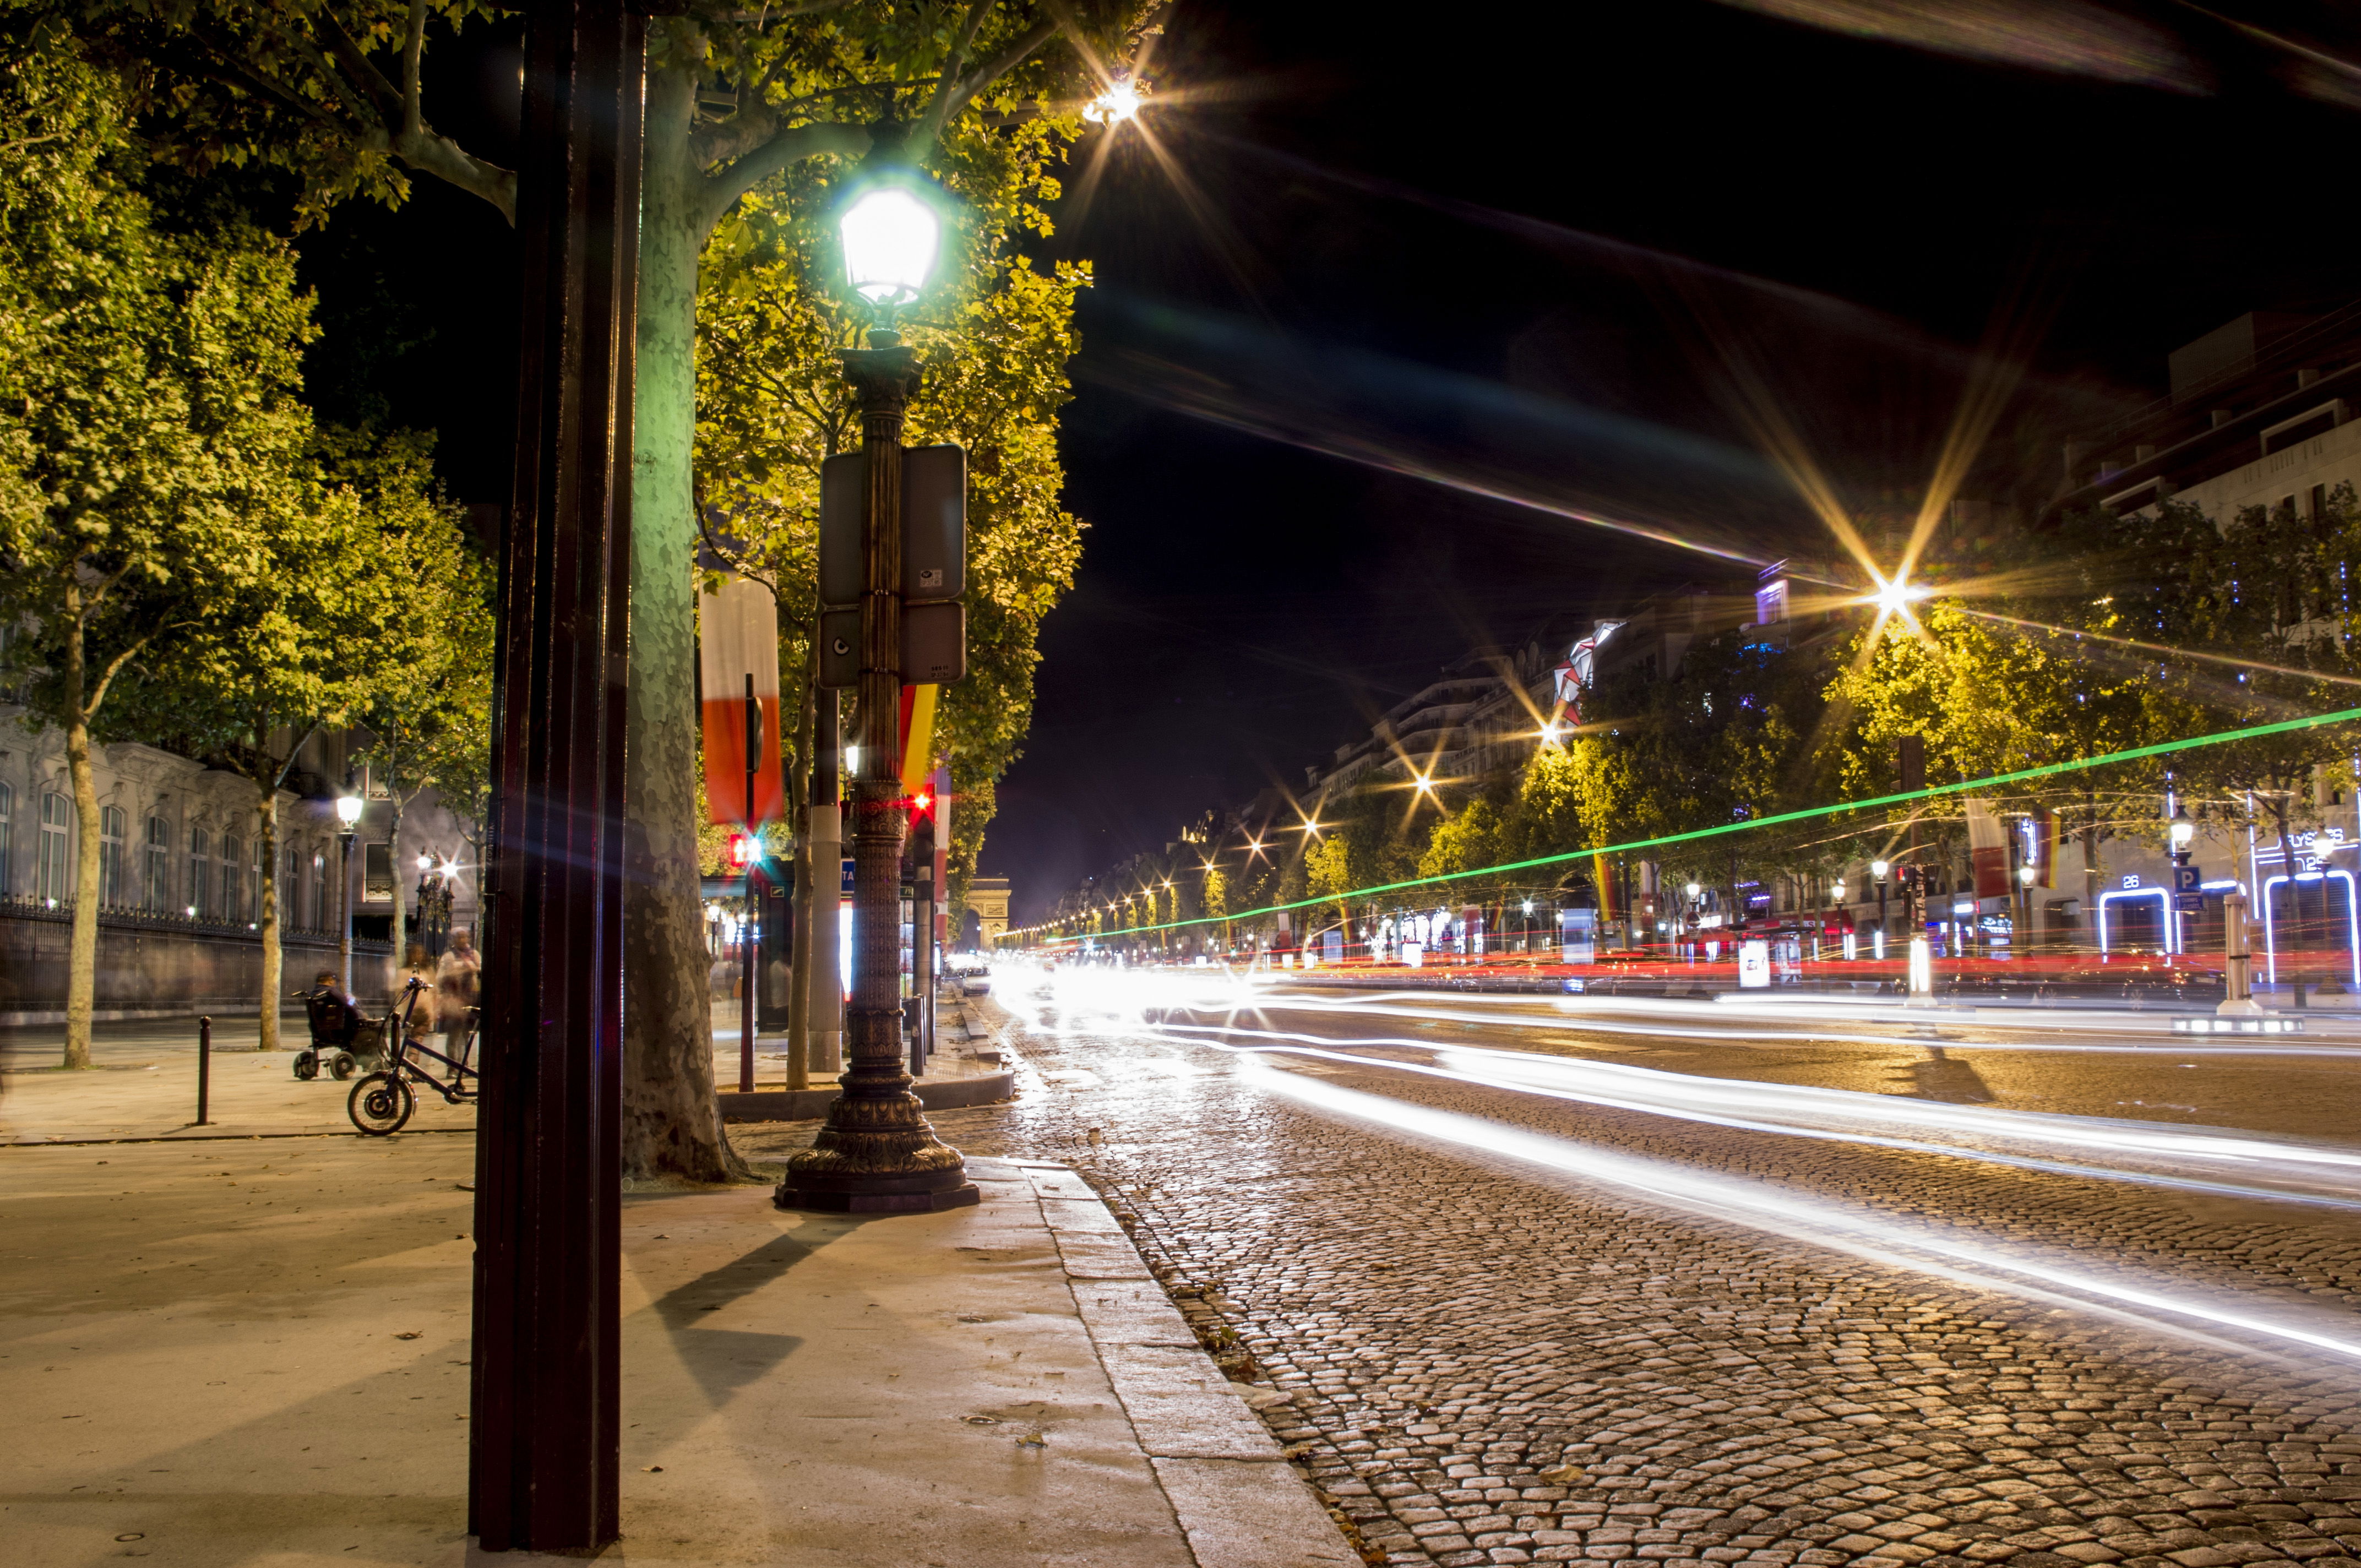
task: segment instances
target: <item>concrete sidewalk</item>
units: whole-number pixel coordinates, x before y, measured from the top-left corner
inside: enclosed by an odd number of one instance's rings
[[[983,1204],[942,1214],[868,1220],[779,1212],[761,1187],[630,1197],[624,1213],[623,1540],[609,1561],[965,1568],[1346,1568],[1358,1561],[1245,1402],[1206,1358],[1104,1204],[1063,1168],[974,1160]],[[0,1512],[10,1561],[45,1568],[148,1554],[175,1564],[461,1563],[475,1558],[464,1530],[472,1139],[404,1135],[387,1140],[319,1138],[191,1147],[171,1143],[0,1149],[14,1244],[0,1259],[0,1449],[7,1478]]]
[[[96,1031],[91,1072],[65,1072],[53,1066],[62,1049],[62,1027],[0,1031],[0,1145],[142,1138],[192,1139],[352,1133],[346,1104],[352,1086],[323,1073],[310,1081],[293,1079],[294,1045],[307,1039],[303,1020],[292,1019],[283,1035],[291,1049],[258,1053],[258,1021],[251,1017],[214,1020],[208,1125],[195,1124],[199,1028],[194,1018],[104,1025]],[[814,1075],[813,1088],[792,1093],[785,1090],[784,1035],[757,1035],[757,1092],[738,1094],[740,1009],[735,1002],[713,1007],[714,1069],[725,1118],[732,1122],[807,1119],[823,1117],[839,1092],[833,1074]],[[941,1008],[942,1043],[916,1088],[929,1110],[994,1103],[1010,1098],[1014,1079],[989,1028],[971,1029],[960,1003],[946,1002]],[[410,1129],[452,1131],[474,1126],[474,1104],[451,1105],[422,1088]]]

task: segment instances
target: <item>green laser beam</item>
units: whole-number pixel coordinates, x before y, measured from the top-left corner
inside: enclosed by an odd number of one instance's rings
[[[1664,836],[1559,853],[1468,871],[1400,881],[1220,916],[1122,928],[1093,934],[1102,937],[1142,935],[1206,924],[1223,924],[1294,909],[1340,904],[1349,899],[1568,862],[1595,856],[1620,854],[1876,807],[1911,802],[2197,749],[2361,719],[2361,707],[2129,749],[2074,762],[2048,764],[1954,784],[1808,808]],[[1050,938],[1055,941],[1081,940],[1075,936]]]

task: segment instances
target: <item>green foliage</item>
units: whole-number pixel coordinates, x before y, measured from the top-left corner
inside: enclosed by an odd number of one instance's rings
[[[2218,523],[2193,506],[2167,499],[2153,519],[2116,518],[2103,511],[2076,520],[2073,539],[2082,547],[2084,576],[2113,590],[2095,597],[2083,616],[2091,630],[2229,657],[2237,664],[2115,654],[2125,680],[2138,695],[2142,740],[2229,729],[2349,706],[2361,667],[2351,586],[2361,570],[2361,512],[2350,485],[2340,485],[2316,517],[2303,518],[2289,508],[2248,507]],[[2361,728],[2338,724],[2236,742],[2192,753],[2177,770],[2184,791],[2210,786],[2235,800],[2250,794],[2281,834],[2312,817],[2310,782],[2315,767],[2347,772]]]
[[[1423,877],[1456,875],[1499,863],[1503,857],[1500,813],[1486,798],[1477,795],[1456,812],[1434,823],[1417,865],[1417,875]],[[1452,896],[1472,896],[1489,888],[1471,880],[1453,884]]]
[[[400,569],[399,603],[390,608],[387,623],[396,656],[381,662],[355,711],[371,737],[360,755],[401,801],[432,786],[447,807],[471,822],[484,821],[489,806],[493,632],[493,576],[454,510],[441,503],[430,474],[431,442],[407,432],[378,444],[350,432],[338,432],[325,444],[330,476],[351,487]]]
[[[130,179],[137,170],[108,82],[59,52],[36,49],[11,60],[0,97],[0,613],[27,628],[15,657],[38,674],[31,689],[34,718],[69,728],[98,717],[124,673],[144,671],[149,685],[186,671],[185,651],[212,606],[270,573],[270,521],[301,510],[300,470],[312,425],[300,398],[300,352],[312,334],[309,299],[298,292],[286,246],[240,225],[187,236],[160,232]]]
[[[1918,613],[1923,636],[1890,627],[1862,656],[1867,630],[1854,640],[1854,661],[1829,684],[1828,696],[1851,715],[1838,769],[1839,785],[1846,795],[1872,795],[1898,789],[1897,740],[1917,735],[1924,742],[1927,783],[1943,783],[2037,766],[2143,744],[2148,732],[2143,695],[2153,686],[2144,672],[2108,673],[2092,665],[2072,637],[2059,633],[2015,630],[1973,616],[1960,607],[1938,601]]]
[[[1345,896],[1356,885],[1352,879],[1349,847],[1343,835],[1331,832],[1303,857],[1309,896],[1334,899],[1339,919],[1346,917]]]

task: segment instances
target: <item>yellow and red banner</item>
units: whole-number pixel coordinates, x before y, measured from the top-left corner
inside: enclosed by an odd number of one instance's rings
[[[903,799],[914,799],[935,769],[933,738],[939,685],[930,684],[901,686],[900,713],[901,758],[898,772]]]
[[[757,825],[785,817],[776,606],[772,591],[761,583],[732,575],[716,593],[699,595],[702,725],[708,815],[711,823]],[[749,706],[760,717],[751,803],[748,798]]]

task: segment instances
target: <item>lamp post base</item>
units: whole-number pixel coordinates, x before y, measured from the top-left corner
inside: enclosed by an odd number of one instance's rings
[[[878,1214],[937,1212],[979,1203],[981,1190],[966,1178],[962,1168],[944,1172],[898,1177],[853,1174],[831,1180],[793,1173],[774,1189],[774,1204],[780,1209],[828,1213]]]

